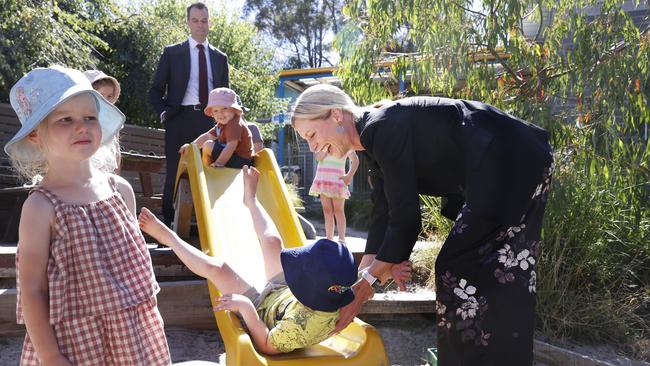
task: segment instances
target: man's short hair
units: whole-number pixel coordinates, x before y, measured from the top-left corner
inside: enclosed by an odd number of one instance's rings
[[[203,3],[201,2],[197,2],[192,4],[187,7],[187,18],[189,21],[190,13],[191,9],[194,8],[201,10],[205,10],[204,9],[209,13],[207,6]]]

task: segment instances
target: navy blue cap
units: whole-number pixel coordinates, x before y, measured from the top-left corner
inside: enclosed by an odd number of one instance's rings
[[[310,245],[287,249],[283,249],[281,253],[281,261],[287,285],[296,298],[304,305],[314,310],[332,312],[350,303],[355,298],[351,286],[357,281],[357,267],[352,255],[346,246],[327,239],[322,239]]]

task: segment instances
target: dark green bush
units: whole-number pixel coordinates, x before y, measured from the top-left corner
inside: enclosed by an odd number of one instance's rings
[[[635,187],[628,185],[628,180],[606,180],[598,179],[583,169],[573,160],[566,157],[557,165],[543,228],[543,242],[538,260],[538,327],[545,333],[561,339],[569,338],[617,345],[632,344],[650,335],[650,294],[648,290],[650,275],[650,205],[648,201],[649,183]]]
[[[369,195],[365,194],[354,194],[345,202],[345,211],[347,223],[348,226],[361,230],[368,230],[370,224],[372,205]]]

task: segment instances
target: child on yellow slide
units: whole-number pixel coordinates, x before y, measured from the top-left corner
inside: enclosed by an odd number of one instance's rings
[[[193,272],[213,282],[223,294],[214,310],[227,310],[239,313],[246,324],[254,344],[259,351],[268,354],[277,354],[319,343],[329,337],[333,333],[340,308],[350,303],[355,295],[349,287],[357,281],[357,270],[353,257],[346,247],[330,240],[322,239],[310,245],[283,250],[282,241],[274,224],[255,196],[260,173],[255,168],[244,166],[244,203],[249,210],[262,249],[267,285],[260,294],[239,276],[227,263],[206,255],[182,240],[157,219],[149,210],[143,208],[139,217],[140,228],[161,243],[170,247]]]
[[[243,117],[244,107],[240,104],[239,97],[232,89],[222,87],[212,90],[209,95],[208,103],[204,110],[204,114],[215,119],[215,127],[197,137],[193,142],[201,147],[204,164],[214,167],[226,167],[240,169],[245,165],[252,165],[252,159],[255,154],[251,132]],[[187,151],[189,144],[184,144],[178,152],[182,155]]]

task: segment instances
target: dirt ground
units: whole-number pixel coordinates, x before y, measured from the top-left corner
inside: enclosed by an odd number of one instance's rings
[[[425,365],[424,357],[426,349],[432,346],[435,341],[435,332],[433,319],[424,319],[394,320],[367,320],[379,330],[382,337],[392,365]],[[194,360],[199,360],[219,362],[219,357],[225,350],[218,330],[194,330],[179,328],[167,328],[166,333],[173,363]],[[12,337],[0,337],[0,366],[18,366],[23,339],[22,335]]]

